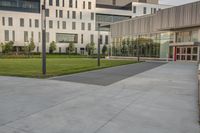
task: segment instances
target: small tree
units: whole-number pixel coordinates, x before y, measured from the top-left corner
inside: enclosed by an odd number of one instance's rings
[[[13,51],[13,47],[14,43],[11,41],[7,42],[6,42],[4,46],[3,44],[3,53],[8,53]]]
[[[70,43],[69,46],[69,53],[71,53],[75,51],[75,47],[74,43]]]
[[[93,42],[89,44],[91,45],[90,46],[91,54],[94,54],[95,47],[95,43]]]
[[[92,55],[94,53],[95,47],[95,43],[92,42],[92,43],[87,44],[86,46],[86,50],[88,53],[88,55]]]
[[[107,46],[105,44],[102,49],[102,53],[105,57],[105,55],[107,51]]]
[[[35,48],[35,44],[33,40],[32,38],[28,46],[29,53],[31,53]]]
[[[121,52],[123,55],[123,56],[127,55],[128,51],[128,46],[126,40],[123,40],[122,43]]]
[[[49,52],[52,53],[57,49],[56,43],[57,42],[53,41],[50,43]]]
[[[0,52],[2,52],[3,53],[5,45],[2,43],[0,43]]]
[[[24,45],[23,50],[26,56],[26,54],[27,54],[29,58],[31,53],[35,48],[35,42],[34,44],[33,39],[31,39],[29,43],[25,44]]]

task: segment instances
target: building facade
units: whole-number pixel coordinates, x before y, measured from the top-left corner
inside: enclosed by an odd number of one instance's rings
[[[96,45],[98,41],[99,30],[100,30],[101,46],[110,42],[109,34],[110,28],[100,28],[96,25],[101,24],[108,24],[120,21],[129,19],[136,16],[140,16],[144,14],[156,13],[159,9],[170,7],[165,5],[159,5],[152,2],[150,3],[143,3],[133,2],[129,0],[125,3],[121,3],[117,5],[110,5],[106,2],[101,2],[94,0],[46,0],[46,32],[47,51],[49,51],[49,44],[53,41],[55,41],[57,45],[57,49],[56,52],[61,53],[68,53],[68,47],[69,43],[74,43],[76,48],[75,53],[86,54],[86,44],[94,42]],[[23,47],[33,40],[36,46],[34,52],[41,52],[42,48],[41,44],[42,40],[41,27],[41,8],[42,0],[0,0],[0,43],[4,43],[10,41],[14,41],[15,51],[22,51]]]
[[[175,61],[179,60],[184,61],[199,61],[200,49],[200,2],[193,3],[161,10],[153,14],[139,17],[128,20],[121,22],[117,22],[111,25],[112,47],[112,55],[115,56],[135,56],[135,57],[139,56],[149,58],[170,59]]]

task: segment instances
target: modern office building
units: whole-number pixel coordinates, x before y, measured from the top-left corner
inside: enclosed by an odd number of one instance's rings
[[[168,59],[168,58],[175,61],[179,60],[184,61],[199,61],[200,57],[200,2],[191,3],[179,6],[161,10],[154,14],[138,17],[124,21],[115,23],[111,25],[112,47],[112,56],[133,56],[137,57],[138,56],[151,58]]]
[[[159,5],[157,0],[46,0],[46,26],[47,30],[46,37],[47,47],[47,51],[49,51],[49,44],[53,41],[55,41],[57,45],[57,52],[62,53],[68,53],[68,46],[70,42],[74,43],[76,48],[75,52],[82,54],[85,54],[86,48],[85,50],[86,44],[93,42],[97,45],[98,35],[98,29],[100,30],[101,46],[105,44],[109,44],[109,33],[110,29],[105,27],[99,28],[98,27],[99,22],[102,25],[132,18],[136,16],[140,16],[146,14],[153,14],[157,11],[161,9],[170,7],[166,5]],[[42,37],[41,32],[41,8],[42,0],[0,0],[0,43],[2,43],[10,41],[14,41],[15,50],[19,51],[23,49],[21,48],[33,39],[36,46],[35,52],[41,52],[42,49],[41,44]]]

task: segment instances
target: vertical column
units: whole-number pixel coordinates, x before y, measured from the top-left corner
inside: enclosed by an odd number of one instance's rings
[[[46,75],[46,12],[45,14],[46,8],[46,0],[43,0],[41,16],[42,18],[41,19],[42,23],[41,21],[42,26],[41,24],[42,28],[42,71],[43,75]]]
[[[176,46],[173,46],[173,60],[176,61],[177,59],[177,50]],[[173,44],[176,45],[176,32],[174,32],[174,37]]]
[[[200,62],[200,46],[198,46],[197,61]],[[198,31],[198,42],[200,42],[200,28]],[[199,44],[198,43],[198,45],[199,45]]]
[[[173,58],[175,62],[177,59],[177,50],[175,45],[173,48]]]

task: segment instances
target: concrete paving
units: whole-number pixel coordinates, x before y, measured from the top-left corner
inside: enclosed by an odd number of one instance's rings
[[[97,70],[86,72],[70,75],[61,76],[52,78],[50,79],[62,81],[66,81],[82,83],[98,85],[106,86],[114,83],[127,78],[143,72],[154,68],[159,66],[165,64],[164,62],[145,62],[141,63],[133,64],[129,65],[125,65],[116,67]]]
[[[197,65],[193,63],[169,63],[128,78],[107,86],[102,86],[52,80],[44,80],[23,78],[5,77],[0,77],[0,133],[200,133],[200,127],[198,124],[197,93],[197,78],[196,73]]]

